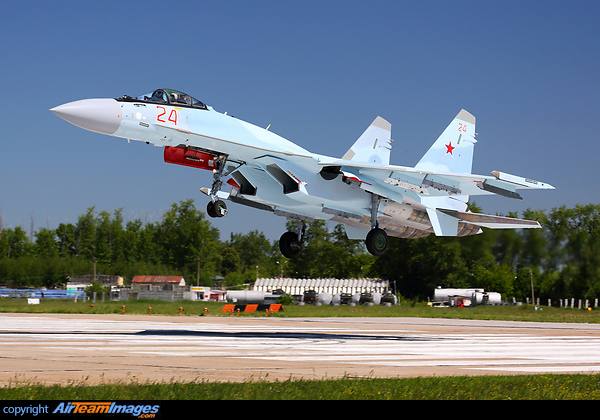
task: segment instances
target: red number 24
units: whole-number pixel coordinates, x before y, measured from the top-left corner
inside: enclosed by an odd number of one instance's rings
[[[170,114],[167,120],[174,123],[176,126],[177,124],[177,112],[175,109],[171,110]],[[157,121],[165,123],[168,122],[163,119],[160,118],[166,116],[166,110],[165,108],[161,106],[157,106],[157,109],[162,109],[162,113],[160,113],[157,117]]]

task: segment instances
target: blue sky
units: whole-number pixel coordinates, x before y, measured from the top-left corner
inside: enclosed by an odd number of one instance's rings
[[[413,166],[462,107],[476,116],[478,136],[473,171],[484,175],[499,170],[552,183],[557,190],[524,192],[523,202],[497,197],[475,199],[488,214],[598,202],[600,166],[597,162],[600,107],[599,1],[417,1],[105,1],[21,1],[4,3],[0,21],[0,58],[2,150],[0,157],[0,208],[4,227],[52,227],[62,222],[74,222],[93,205],[98,211],[122,208],[126,219],[156,220],[174,203],[192,197],[203,211],[207,200],[198,188],[211,185],[211,173],[164,163],[161,148],[84,131],[52,115],[49,108],[83,98],[134,96],[162,87],[182,90],[223,112],[271,130],[311,151],[340,158],[378,114],[392,123],[392,164]],[[263,231],[271,239],[277,239],[284,229],[285,219],[231,204],[229,217],[213,221],[225,240],[231,232]]]

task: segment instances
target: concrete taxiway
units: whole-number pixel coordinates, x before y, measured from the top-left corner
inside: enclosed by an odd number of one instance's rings
[[[45,383],[135,381],[227,381],[313,379],[348,377],[394,377],[552,373],[600,373],[600,325],[408,318],[278,318],[112,315],[0,314],[0,384],[12,381],[32,381]]]

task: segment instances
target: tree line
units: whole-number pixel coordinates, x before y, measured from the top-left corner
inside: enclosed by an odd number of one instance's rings
[[[572,297],[587,299],[600,298],[600,204],[578,205],[573,208],[560,207],[550,210],[526,210],[521,217],[539,221],[544,229],[502,230],[484,229],[482,234],[462,238],[430,236],[412,240],[391,238],[388,252],[380,257],[371,257],[361,241],[348,240],[341,224],[329,230],[324,220],[307,224],[304,248],[298,259],[288,260],[280,254],[277,241],[269,241],[262,232],[256,230],[245,234],[232,234],[228,240],[220,240],[219,232],[195,205],[192,199],[173,204],[162,216],[160,221],[147,223],[137,219],[125,222],[122,208],[111,213],[90,208],[74,223],[61,223],[56,229],[40,228],[31,240],[22,227],[0,228],[0,283],[9,287],[54,287],[65,283],[69,276],[81,274],[104,274],[121,275],[128,281],[135,275],[182,275],[189,284],[212,285],[217,279],[228,288],[251,283],[258,277],[276,277],[344,278],[377,277],[387,279],[402,296],[415,299],[431,298],[434,287],[478,287],[523,301],[531,295],[533,281],[536,298],[553,299]],[[288,229],[294,231],[297,224],[288,222]]]

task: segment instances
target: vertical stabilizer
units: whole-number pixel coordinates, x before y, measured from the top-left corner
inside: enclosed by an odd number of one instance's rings
[[[415,167],[417,169],[445,173],[465,173],[470,174],[472,170],[472,165],[474,145],[476,143],[475,136],[475,117],[464,109],[459,112],[459,113],[422,158]]]
[[[344,155],[341,159],[376,164],[389,165],[391,146],[391,124],[384,119],[378,116],[353,145]]]

